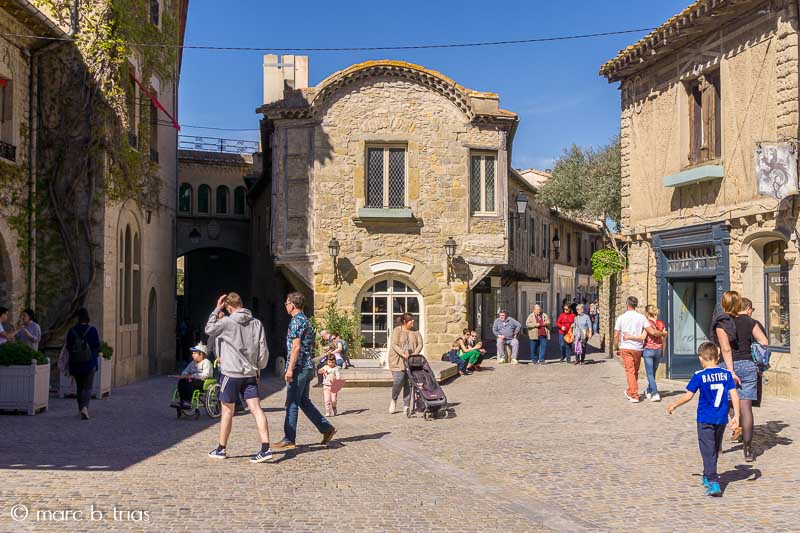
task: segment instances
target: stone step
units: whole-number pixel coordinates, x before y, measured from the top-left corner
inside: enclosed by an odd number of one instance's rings
[[[342,378],[346,380],[345,387],[383,387],[392,385],[392,376],[391,372],[388,368],[374,367],[365,367],[360,365],[363,360],[353,360],[352,362],[357,366],[341,371]],[[459,374],[458,369],[456,365],[445,361],[428,361],[438,383],[441,383]]]

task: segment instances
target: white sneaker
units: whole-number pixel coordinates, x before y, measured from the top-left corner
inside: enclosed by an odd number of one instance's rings
[[[506,361],[503,359],[498,359],[498,364],[506,364]]]
[[[652,402],[660,402],[661,400],[661,398],[659,394],[654,394],[648,399]]]
[[[518,364],[518,360],[516,359],[512,359],[511,362],[513,364]]]
[[[88,420],[89,418],[89,414],[88,409],[87,407],[83,407],[80,411],[80,416],[82,420]]]
[[[647,399],[651,399],[653,395],[649,392],[648,393],[647,391],[645,395]]]
[[[391,400],[390,403],[389,410],[389,414],[394,414],[397,412],[396,405],[396,400]]]
[[[627,391],[624,392],[625,396],[628,400],[629,402],[634,403],[639,403],[640,401],[641,400],[637,397],[632,397],[627,394]]]

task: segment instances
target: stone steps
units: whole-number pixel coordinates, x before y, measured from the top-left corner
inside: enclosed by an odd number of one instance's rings
[[[384,367],[379,367],[374,363],[379,363],[375,360],[356,359],[352,361],[355,366],[342,371],[342,378],[346,380],[345,387],[388,387],[392,385],[392,375],[389,369]],[[441,361],[428,361],[438,383],[441,383],[459,374],[458,369],[456,365],[449,362]],[[369,363],[368,367],[365,363]]]

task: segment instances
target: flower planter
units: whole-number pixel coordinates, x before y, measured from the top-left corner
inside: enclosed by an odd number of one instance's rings
[[[40,410],[48,410],[50,365],[49,361],[45,364],[37,364],[13,366],[0,366],[0,410],[25,411],[29,415],[34,415]]]
[[[98,357],[99,369],[95,374],[93,382],[92,395],[95,398],[101,399],[102,397],[110,395],[113,372],[113,360],[109,360],[102,357]],[[73,376],[60,374],[58,398],[63,398],[66,396],[72,396],[76,395],[76,385]]]

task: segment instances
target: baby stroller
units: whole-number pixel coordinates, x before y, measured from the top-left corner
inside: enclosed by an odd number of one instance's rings
[[[422,412],[425,420],[433,419],[438,415],[443,418],[447,416],[448,412],[447,398],[443,390],[437,382],[434,374],[425,357],[421,355],[412,355],[407,358],[406,373],[412,389],[411,396],[411,403],[407,414],[410,418],[414,412]]]

